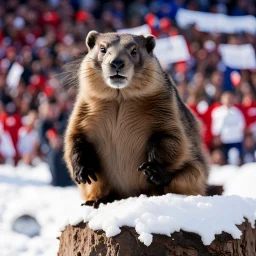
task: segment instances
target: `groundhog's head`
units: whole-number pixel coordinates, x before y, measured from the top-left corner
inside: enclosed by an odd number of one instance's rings
[[[147,90],[149,91],[152,86],[153,80],[157,81],[156,77],[158,73],[156,69],[157,63],[153,54],[153,50],[155,46],[155,37],[151,35],[145,37],[126,34],[111,33],[101,34],[95,31],[91,31],[86,38],[86,44],[89,51],[80,68],[80,85],[90,87],[90,91],[103,95],[105,91],[110,95],[114,96],[119,90],[128,94],[139,93]]]

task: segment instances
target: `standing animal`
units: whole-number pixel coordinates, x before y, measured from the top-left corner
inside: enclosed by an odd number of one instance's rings
[[[155,45],[155,37],[151,35],[145,37],[127,34],[110,33],[102,34],[92,30],[85,39],[89,51],[82,61],[77,71],[79,90],[73,111],[70,117],[65,136],[65,159],[72,178],[77,183],[83,198],[87,204],[96,206],[100,202],[109,201],[142,194],[157,195],[168,193],[191,195],[205,194],[207,167],[205,159],[201,149],[201,141],[197,121],[181,100],[173,83],[164,72],[153,52]]]

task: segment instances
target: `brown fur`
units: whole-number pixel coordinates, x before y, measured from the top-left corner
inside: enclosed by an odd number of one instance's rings
[[[98,180],[90,185],[88,183],[78,185],[84,201],[95,201],[106,196],[112,192],[116,193],[120,199],[132,196],[137,196],[143,193],[149,195],[156,195],[164,193],[172,193],[192,195],[200,194],[204,196],[207,168],[200,147],[200,138],[197,125],[191,114],[181,112],[181,108],[186,107],[181,103],[175,88],[166,78],[156,58],[145,52],[145,38],[137,36],[125,35],[120,37],[116,34],[100,34],[96,42],[103,42],[112,43],[115,39],[117,47],[122,48],[125,42],[135,41],[140,52],[139,54],[140,60],[134,64],[134,72],[131,83],[125,89],[115,89],[108,87],[102,75],[101,62],[98,52],[97,43],[82,62],[78,72],[79,78],[79,91],[73,112],[70,118],[65,138],[65,160],[73,178],[72,158],[73,138],[81,134],[85,134],[88,141],[93,144],[99,158],[100,166],[96,173]],[[160,162],[163,158],[168,164],[164,171],[176,173],[171,183],[162,190],[156,186],[147,183],[143,172],[136,172],[137,168],[144,162],[148,161],[147,145],[150,137],[154,131],[161,131],[170,136],[161,142],[158,151],[156,148],[155,156]],[[193,122],[193,128],[187,120],[187,114]],[[130,61],[126,59],[126,63]]]

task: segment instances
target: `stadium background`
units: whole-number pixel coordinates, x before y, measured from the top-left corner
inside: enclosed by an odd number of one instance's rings
[[[186,0],[166,1],[162,0],[148,1],[141,0],[133,1],[101,1],[85,0],[61,1],[57,0],[43,1],[36,0],[24,1],[9,0],[11,1],[0,1],[0,158],[1,163],[9,163],[16,165],[21,162],[31,165],[36,165],[41,161],[46,161],[49,165],[53,177],[52,184],[62,186],[69,185],[70,181],[62,159],[63,133],[75,99],[76,89],[72,76],[63,70],[63,66],[82,54],[86,51],[85,42],[85,37],[90,30],[96,30],[100,32],[112,32],[120,29],[137,27],[147,23],[151,31],[157,38],[171,37],[182,35],[185,39],[190,56],[189,60],[177,62],[165,66],[166,71],[174,80],[182,98],[200,120],[205,149],[209,152],[211,163],[222,165],[229,163],[238,165],[255,161],[256,111],[255,95],[256,91],[256,74],[255,69],[236,69],[226,66],[218,50],[219,44],[238,45],[250,44],[255,50],[256,44],[256,35],[247,31],[239,31],[232,33],[224,33],[216,31],[208,32],[200,31],[196,25],[192,24],[186,28],[180,27],[176,20],[177,13],[181,8],[208,13],[220,13],[231,16],[256,15],[256,5],[254,0],[218,0],[212,1],[202,0],[198,1]],[[18,78],[14,81],[10,81],[10,73],[13,68]],[[232,134],[231,138],[224,134]]]

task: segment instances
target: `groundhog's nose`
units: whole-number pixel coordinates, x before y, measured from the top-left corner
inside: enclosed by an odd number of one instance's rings
[[[125,65],[123,60],[118,59],[114,59],[110,64],[112,68],[116,69],[116,71],[118,71],[122,69],[122,67],[123,69]]]

